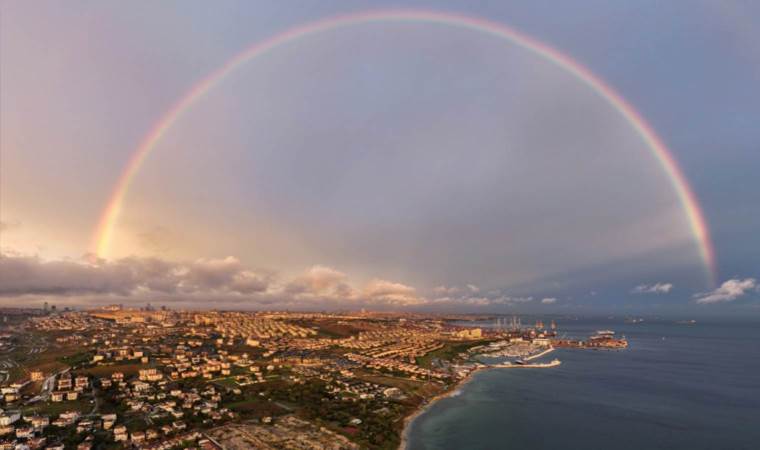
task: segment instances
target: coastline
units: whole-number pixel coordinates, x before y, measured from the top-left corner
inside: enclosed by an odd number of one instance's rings
[[[442,399],[450,397],[463,386],[471,381],[476,373],[493,368],[494,367],[478,367],[471,372],[464,378],[453,384],[450,388],[426,401],[420,407],[404,418],[404,422],[399,445],[398,450],[407,450],[408,446],[408,435],[412,424],[415,420],[429,409],[433,405]]]
[[[417,418],[423,414],[433,405],[442,399],[450,397],[462,387],[471,381],[477,373],[487,370],[503,368],[508,368],[503,366],[480,366],[471,371],[467,376],[455,383],[448,389],[433,397],[423,403],[415,410],[404,418],[403,426],[398,450],[408,450],[409,432],[412,424]],[[550,353],[555,350],[554,346],[540,353],[525,359],[527,360],[536,359]],[[529,365],[527,366],[513,366],[518,368],[523,367],[529,368],[538,366]],[[553,367],[556,365],[552,364],[544,367]]]

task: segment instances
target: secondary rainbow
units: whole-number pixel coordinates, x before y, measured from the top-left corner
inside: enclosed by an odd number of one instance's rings
[[[239,53],[218,69],[199,81],[167,111],[141,141],[119,178],[103,211],[93,237],[92,247],[95,254],[101,257],[107,257],[113,237],[114,229],[132,180],[156,145],[183,113],[238,67],[285,44],[319,33],[340,28],[379,22],[403,22],[430,23],[468,29],[496,37],[531,51],[565,70],[584,83],[605,100],[626,119],[641,137],[667,176],[682,206],[705,268],[708,281],[713,286],[717,275],[715,257],[708,225],[695,195],[672,154],[645,119],[611,87],[589,70],[568,56],[545,44],[497,22],[456,14],[423,10],[381,10],[336,16],[294,27],[255,44]]]

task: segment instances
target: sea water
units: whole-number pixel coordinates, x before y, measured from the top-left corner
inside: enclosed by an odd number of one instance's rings
[[[637,449],[760,449],[760,324],[718,322],[687,325],[665,320],[630,324],[617,320],[578,321],[560,324],[559,336],[576,337],[587,336],[599,329],[612,329],[628,338],[630,348],[620,351],[559,349],[536,361],[560,359],[563,365],[546,369],[493,369],[477,373],[470,382],[459,388],[460,394],[437,402],[413,422],[409,430],[409,448],[415,450],[450,449]]]

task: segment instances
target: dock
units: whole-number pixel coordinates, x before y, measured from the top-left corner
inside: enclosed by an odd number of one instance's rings
[[[509,362],[505,363],[490,365],[487,367],[492,368],[549,368],[558,366],[562,363],[559,359],[555,359],[547,363],[518,364],[514,364]]]
[[[553,351],[554,351],[554,347],[549,347],[549,348],[537,354],[529,356],[523,359],[524,361],[528,361],[539,358]]]

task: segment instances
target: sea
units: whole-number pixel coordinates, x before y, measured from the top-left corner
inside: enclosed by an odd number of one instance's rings
[[[669,320],[648,320],[638,323],[626,323],[621,319],[558,319],[559,336],[586,338],[597,330],[611,329],[628,339],[629,347],[621,351],[558,349],[535,362],[561,359],[562,365],[553,368],[493,369],[479,372],[451,396],[434,403],[411,423],[407,433],[409,450],[581,449],[585,450],[698,449],[760,449],[760,322],[699,321],[695,324],[684,324]],[[491,322],[467,325],[493,326]]]

